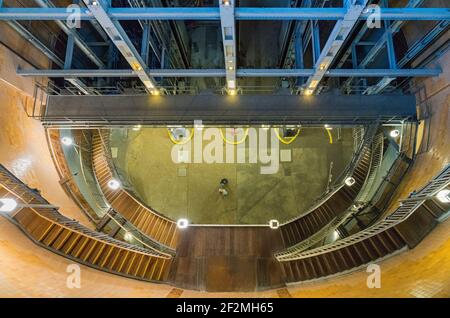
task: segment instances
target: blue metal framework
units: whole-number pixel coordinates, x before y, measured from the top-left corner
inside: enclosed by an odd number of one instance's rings
[[[134,46],[118,21],[113,21],[107,13],[108,3],[103,0],[98,0],[94,1],[88,0],[83,0],[99,24],[105,31],[117,48],[125,58],[149,92],[153,94],[158,94],[155,81],[147,72],[148,67],[145,61]]]
[[[406,63],[404,59],[411,55],[411,49],[406,53],[404,58],[400,62],[396,62],[395,52],[393,42],[393,35],[399,31],[406,21],[402,20],[390,21],[385,19],[384,24],[385,31],[374,44],[373,42],[371,49],[367,52],[362,60],[358,64],[358,60],[356,48],[357,45],[362,45],[361,39],[365,36],[369,29],[366,24],[364,24],[354,39],[354,43],[352,45],[344,54],[337,66],[337,67],[341,68],[351,53],[354,68],[365,68],[370,65],[381,52],[386,49],[390,68],[404,67]],[[446,20],[443,20],[438,23],[437,27],[424,38],[419,40],[413,47],[419,46],[423,49],[438,37],[448,26],[450,21]],[[385,76],[377,83],[368,87],[362,94],[376,94],[382,92],[397,77],[389,77]],[[406,6],[407,9],[413,9],[421,6],[424,0],[409,0]],[[349,87],[354,78],[349,78],[343,86]],[[388,0],[383,0],[382,4],[386,9],[388,5]]]
[[[236,79],[236,69],[237,61],[236,42],[235,19],[235,9],[234,0],[220,0],[219,4],[220,8],[222,41],[223,42],[224,54],[225,70],[226,78],[226,84],[229,94],[235,94],[237,86]]]
[[[335,57],[339,52],[356,24],[364,9],[368,1],[369,0],[347,0],[344,2],[347,9],[346,13],[343,19],[337,21],[323,49],[317,54],[320,49],[319,39],[316,39],[315,32],[313,32],[313,54],[316,58],[314,60],[314,65],[315,71],[313,75],[308,78],[305,84],[305,88],[302,90],[302,94],[307,95],[312,95],[316,90],[320,82],[334,61]]]
[[[328,70],[324,73],[324,77],[381,77],[385,76],[408,77],[422,77],[437,76],[441,73],[441,69],[431,69],[427,68],[425,69],[336,69]],[[83,70],[79,69],[63,70],[28,70],[18,69],[17,74],[24,76],[35,76],[58,77],[74,76],[79,77],[138,77],[138,72],[131,70]],[[316,69],[237,69],[235,74],[239,77],[309,77],[315,75]],[[222,69],[155,69],[151,70],[146,70],[154,77],[226,77],[226,70]]]
[[[114,20],[220,20],[220,8],[188,8],[179,7],[175,8],[109,8],[106,12],[109,17]],[[235,16],[236,20],[341,20],[345,18],[348,10],[347,8],[248,8],[240,7],[235,9]],[[434,20],[450,20],[450,9],[446,8],[380,8],[380,20],[413,20],[417,21]],[[44,9],[34,8],[0,8],[0,20],[65,20],[71,17],[71,13],[65,8],[48,8]],[[95,18],[90,14],[90,10],[85,8],[80,8],[80,20],[94,20]],[[369,9],[365,9],[359,17],[358,20],[366,20],[371,18],[373,13]]]
[[[402,69],[408,62],[448,28],[450,21],[450,8],[418,8],[424,0],[410,0],[406,8],[389,8],[386,1],[382,1],[383,7],[376,12],[369,5],[369,0],[344,0],[344,8],[335,8],[311,7],[311,0],[302,0],[301,7],[289,8],[263,8],[235,7],[234,0],[220,0],[218,7],[142,7],[122,8],[110,7],[110,0],[82,0],[86,6],[79,9],[79,18],[84,21],[90,21],[107,43],[114,45],[131,67],[131,70],[111,69],[111,60],[106,65],[80,36],[76,30],[68,27],[66,20],[74,13],[66,8],[55,7],[50,0],[36,0],[40,8],[3,8],[0,1],[0,20],[7,21],[15,30],[28,39],[62,70],[18,70],[18,74],[25,76],[63,77],[85,94],[91,94],[79,78],[129,78],[138,77],[150,93],[159,93],[158,82],[154,78],[225,77],[227,91],[235,93],[237,87],[237,77],[297,77],[297,86],[301,87],[302,94],[310,95],[318,92],[323,77],[342,77],[357,78],[380,77],[378,83],[367,88],[365,94],[381,93],[396,77],[438,76],[440,69]],[[224,69],[169,69],[166,62],[167,48],[157,46],[152,37],[152,22],[165,20],[171,21],[182,20],[203,20],[220,22],[224,48]],[[237,69],[236,28],[236,21],[261,20],[300,21],[296,26],[294,34],[295,62],[294,69]],[[23,20],[54,20],[68,36],[65,60],[57,56],[17,22]],[[404,21],[439,21],[435,28],[423,39],[410,48],[405,56],[397,62],[395,54],[393,35],[400,30]],[[362,40],[369,29],[366,23],[359,22],[373,19],[375,13],[382,22],[385,30],[359,62],[357,55],[357,45],[365,45]],[[138,21],[142,28],[142,36],[139,51],[127,35],[119,21]],[[75,45],[100,69],[74,69],[72,61]],[[386,49],[389,64],[387,69],[365,69],[383,49]],[[322,48],[318,21],[336,21]],[[305,69],[304,54],[311,42],[313,66]],[[161,70],[150,67],[150,47],[159,63]],[[351,54],[353,69],[342,69],[343,65]],[[361,29],[354,35],[357,25]],[[332,65],[337,65],[337,69],[331,69]],[[110,55],[113,56],[114,50],[110,49]],[[335,61],[339,55],[341,60]],[[350,38],[353,42],[348,44]],[[346,47],[346,51],[340,52]]]

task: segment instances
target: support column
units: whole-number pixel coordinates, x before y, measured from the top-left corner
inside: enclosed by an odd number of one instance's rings
[[[345,0],[345,6],[347,10],[343,19],[337,21],[318,59],[315,63],[315,71],[313,75],[309,77],[302,92],[303,95],[311,95],[315,93],[320,82],[325,75],[332,63],[333,63],[336,56],[352,30],[357,23],[360,16],[368,1],[369,0]]]
[[[220,14],[222,34],[224,50],[224,57],[226,72],[226,85],[228,94],[233,95],[237,94],[236,71],[236,67],[237,63],[236,56],[237,55],[236,48],[235,14],[234,0],[220,0]]]
[[[159,94],[159,90],[157,90],[155,80],[147,73],[148,67],[144,60],[136,49],[118,21],[111,19],[106,10],[107,10],[108,3],[103,0],[83,0],[95,18],[130,65],[136,74],[140,79],[150,94]]]

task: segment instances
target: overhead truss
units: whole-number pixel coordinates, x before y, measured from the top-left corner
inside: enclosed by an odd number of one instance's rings
[[[220,8],[190,8],[178,7],[176,8],[109,8],[105,11],[111,20],[215,20],[219,21],[221,19]],[[258,8],[236,7],[234,11],[236,20],[341,20],[345,18],[348,12],[348,8]],[[450,8],[382,8],[378,11],[380,20],[446,20],[450,19]],[[71,13],[65,8],[6,8],[2,7],[0,10],[0,20],[65,20],[71,17]],[[95,18],[91,13],[89,8],[80,8],[80,20],[94,20]],[[362,20],[372,19],[374,14],[370,9],[365,9],[357,19]]]
[[[450,8],[417,8],[423,0],[411,0],[407,8],[393,8],[383,7],[374,12],[368,4],[368,0],[345,0],[342,8],[305,7],[297,8],[263,8],[235,7],[235,0],[220,0],[218,7],[199,8],[195,7],[156,8],[152,7],[124,8],[110,7],[110,0],[82,0],[88,8],[80,8],[78,18],[90,21],[106,34],[131,66],[131,70],[109,70],[104,68],[103,62],[94,55],[87,45],[81,41],[75,30],[67,30],[69,51],[66,52],[66,61],[57,61],[62,70],[18,70],[18,74],[25,76],[37,76],[60,77],[73,80],[84,77],[138,77],[150,93],[156,94],[160,92],[154,77],[225,77],[227,91],[232,94],[236,94],[238,77],[298,77],[297,85],[303,85],[302,93],[308,95],[315,93],[320,81],[325,77],[379,77],[383,78],[372,91],[378,92],[388,85],[391,80],[397,77],[437,76],[441,71],[437,69],[401,69],[402,65],[396,62],[393,49],[392,34],[398,31],[404,21],[411,20],[417,21],[430,20],[445,22],[450,22]],[[119,22],[125,20],[151,21],[156,20],[202,20],[219,21],[221,28],[224,50],[224,69],[163,69],[150,69],[148,65],[148,47],[144,44],[139,53]],[[336,22],[325,44],[321,48],[319,32],[310,32],[314,50],[313,69],[303,69],[302,53],[308,43],[302,43],[300,36],[296,44],[297,63],[295,69],[237,69],[236,29],[235,24],[240,20],[292,20],[309,21],[312,28],[317,27],[320,20],[328,20]],[[375,18],[373,14],[377,14],[376,18],[385,21],[386,34],[359,65],[354,65],[354,69],[329,69],[335,62],[335,58],[358,22]],[[65,20],[71,19],[73,13],[65,8],[52,6],[50,0],[37,0],[42,8],[7,8],[0,6],[0,19],[15,24],[17,30],[21,26],[15,21],[26,20],[55,20],[64,30]],[[97,70],[70,69],[70,63],[74,44],[81,48],[100,69]],[[390,59],[389,69],[364,69],[366,59],[370,60],[371,52],[377,52],[386,44]],[[148,30],[144,30],[142,43],[148,43]],[[367,28],[363,27],[361,32],[360,38]],[[348,56],[352,50],[348,50],[343,56]],[[47,48],[45,53],[51,55]]]

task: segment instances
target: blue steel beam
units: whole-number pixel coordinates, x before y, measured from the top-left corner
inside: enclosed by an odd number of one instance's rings
[[[312,23],[311,21],[312,33],[312,42],[313,64],[315,65],[319,59],[321,53],[320,36],[319,29],[319,25],[317,21],[313,21]]]
[[[72,65],[73,54],[74,48],[74,39],[73,35],[69,35],[68,38],[67,42],[65,58],[64,65],[64,69],[71,69]]]
[[[398,63],[398,67],[403,67],[416,56],[425,48],[436,39],[436,38],[450,27],[450,21],[441,21],[423,38],[411,45],[404,57],[400,59]]]
[[[354,27],[358,23],[358,19],[367,4],[368,0],[345,0],[345,4],[347,9],[345,17],[342,20],[338,20],[331,32],[318,59],[314,61],[315,73],[307,79],[301,94],[306,95],[314,94],[320,82],[329,68]]]
[[[420,6],[421,6],[424,1],[425,0],[409,0],[406,6],[406,8],[413,9],[411,8],[416,8]],[[399,31],[402,26],[404,22],[405,21],[399,20],[392,22],[391,27],[392,32],[395,33]],[[387,7],[387,6],[388,5],[384,6]],[[387,0],[386,3],[387,5]]]
[[[386,76],[409,77],[428,77],[437,76],[443,71],[439,69],[347,69],[332,69],[325,72],[324,77],[381,77]],[[65,70],[31,70],[17,69],[18,75],[30,77],[34,76],[59,77],[71,76],[82,77],[138,77],[137,72],[132,70],[83,70],[79,69]],[[240,77],[309,77],[315,73],[315,69],[238,69],[236,75]],[[148,71],[153,77],[225,77],[227,72],[223,69],[157,69]]]
[[[368,29],[369,29],[367,24],[363,24],[360,30],[354,39],[353,42],[354,43],[360,44],[360,42],[362,38],[366,33]],[[404,20],[398,20],[391,23],[391,31],[394,33],[398,32],[402,26],[405,22]],[[337,67],[341,68],[348,58],[352,52],[352,48],[350,46],[345,53],[343,55]],[[422,4],[424,0],[410,0],[407,5],[406,8],[415,8],[421,5]],[[384,41],[387,39],[382,37],[382,38],[379,40]]]
[[[399,31],[405,22],[406,21],[399,20],[391,23],[389,28],[386,28],[386,31],[366,55],[366,56],[361,63],[359,67],[366,67],[369,63],[375,59],[375,58],[381,51],[384,47],[384,44],[391,45],[387,43],[392,35]],[[424,0],[410,0],[404,10],[408,9],[409,10],[420,10],[416,8],[421,5]],[[391,35],[388,34],[391,33]],[[384,8],[387,9],[389,8]]]
[[[178,7],[176,8],[111,8],[107,10],[107,15],[113,20],[220,20],[220,12],[219,8],[188,8]],[[235,16],[236,20],[341,20],[345,17],[347,10],[343,8],[242,8],[235,8]],[[450,20],[450,8],[382,8],[380,11],[380,20],[413,20],[418,21],[433,20]],[[71,12],[65,8],[0,8],[0,20],[66,20],[71,17]],[[89,9],[80,8],[80,20],[93,20],[94,18]],[[371,18],[371,12],[363,12],[358,19],[365,20]]]
[[[144,22],[143,25],[143,31],[141,43],[141,53],[140,51],[141,56],[146,64],[148,64],[149,58],[150,35],[150,25],[148,22]]]
[[[294,42],[295,60],[295,68],[300,69],[304,68],[303,44],[302,34],[300,33],[296,33],[298,34],[295,34]],[[304,78],[300,77],[296,79],[296,85],[299,86],[303,84],[303,79]]]
[[[104,30],[129,64],[146,88],[149,93],[157,94],[156,83],[152,77],[147,72],[148,67],[144,60],[138,52],[118,21],[113,21],[107,13],[108,3],[102,0],[97,0],[93,2],[90,0],[83,0],[99,24]]]
[[[237,86],[236,79],[237,51],[236,53],[236,39],[235,16],[235,9],[234,0],[221,0],[219,3],[220,8],[221,26],[222,37],[223,41],[224,55],[224,59],[226,75],[226,83],[227,89],[229,94],[235,94]]]
[[[388,58],[389,66],[392,70],[393,69],[397,68],[397,65],[395,51],[393,39],[393,34],[398,31],[396,31],[392,26],[391,21],[387,20],[383,20],[386,34],[386,46]],[[383,3],[384,7],[388,7],[388,0],[383,0],[382,4]]]
[[[104,63],[102,62],[92,50],[85,42],[80,36],[74,28],[69,26],[66,22],[73,19],[74,12],[69,8],[65,10],[71,14],[65,21],[57,20],[55,21],[58,26],[69,36],[73,36],[74,43],[76,44],[81,51],[85,53],[88,58],[98,67],[101,68],[105,67]],[[42,8],[37,10],[47,10],[51,8],[55,8],[54,4],[49,0],[35,0],[38,5]]]
[[[403,58],[400,59],[397,65],[399,68],[403,67],[410,61],[419,54],[429,45],[442,33],[450,27],[450,21],[441,21],[423,38],[412,44],[406,53]],[[389,77],[385,76],[376,84],[371,86],[366,89],[363,94],[369,95],[381,93],[396,77]]]
[[[366,67],[369,63],[373,61],[377,55],[381,52],[385,43],[389,59],[390,64],[392,69],[392,60],[395,56],[393,46],[392,36],[401,29],[405,21],[395,21],[391,23],[385,20],[386,31],[368,53],[364,59],[361,63],[360,67]],[[383,77],[378,83],[367,88],[362,94],[375,94],[380,92],[390,84],[396,77]],[[424,0],[410,0],[407,5],[407,8],[415,8],[421,5]],[[384,0],[384,6],[387,7],[388,3],[386,0]],[[445,20],[440,22],[444,22],[449,23]],[[397,67],[402,67],[401,65]]]

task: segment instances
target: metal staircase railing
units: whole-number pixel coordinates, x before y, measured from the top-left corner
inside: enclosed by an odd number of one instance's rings
[[[107,243],[132,251],[134,251],[157,257],[159,257],[168,259],[172,257],[149,249],[143,248],[120,241],[112,238],[104,234],[89,229],[78,222],[71,219],[59,213],[57,209],[51,207],[49,208],[34,208],[33,210],[38,214],[49,221],[58,223],[64,227],[69,228],[73,231],[77,232]],[[22,200],[25,204],[36,203],[46,205],[50,205],[48,201],[43,198],[37,191],[31,189],[7,170],[4,166],[0,164],[0,184],[13,193],[18,199]]]
[[[378,128],[378,122],[368,127],[365,131],[363,139],[353,157],[351,162],[347,166],[338,176],[335,180],[334,184],[324,193],[322,194],[308,210],[301,214],[285,222],[280,226],[282,226],[295,221],[303,217],[312,212],[322,205],[334,194],[341,188],[345,185],[344,181],[346,177],[350,175],[357,165],[363,154],[363,149],[372,143],[375,134]]]
[[[402,202],[401,206],[395,210],[392,214],[370,227],[362,231],[350,236],[327,245],[313,249],[305,251],[294,256],[284,258],[279,261],[290,261],[303,259],[331,252],[357,243],[367,239],[391,228],[401,223],[410,217],[425,201],[427,199],[437,194],[442,189],[450,185],[450,163],[443,170],[440,174],[431,180],[428,184],[418,191],[410,195],[408,199]]]

